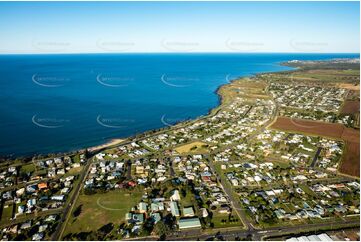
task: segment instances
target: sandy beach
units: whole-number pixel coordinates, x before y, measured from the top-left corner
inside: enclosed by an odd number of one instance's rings
[[[116,145],[126,140],[124,139],[113,139],[101,145],[96,146],[88,148],[90,149],[88,150],[92,152],[94,151],[109,147],[115,145]]]

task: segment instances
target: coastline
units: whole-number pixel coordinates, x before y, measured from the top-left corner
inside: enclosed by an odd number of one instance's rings
[[[175,127],[183,125],[186,122],[196,122],[200,120],[208,117],[216,113],[220,108],[224,101],[224,97],[220,92],[221,89],[229,85],[230,85],[236,81],[246,78],[253,79],[260,75],[267,74],[297,71],[296,70],[300,69],[297,67],[293,67],[287,66],[292,69],[288,70],[276,71],[262,72],[255,74],[250,75],[252,76],[240,76],[230,80],[226,83],[222,84],[216,88],[217,89],[212,92],[217,95],[218,100],[217,105],[209,109],[207,113],[199,116],[194,119],[190,120],[183,121],[172,126],[165,126],[158,129],[151,129],[144,132],[142,134],[154,132],[154,136],[160,132],[163,132]],[[94,146],[90,147],[86,147],[82,149],[75,150],[70,153],[75,153],[87,150],[91,152],[95,152],[117,145],[122,144],[120,143],[131,141],[136,138],[136,134],[126,137],[114,138],[109,140],[104,143]],[[281,66],[285,66],[285,62],[277,62],[274,64]],[[68,154],[69,152],[65,152],[64,155]]]
[[[286,66],[292,69],[288,70],[274,71],[265,72],[261,72],[254,74],[250,76],[240,76],[227,82],[220,85],[213,93],[217,95],[218,99],[217,105],[209,109],[207,113],[199,116],[194,119],[190,120],[183,121],[172,126],[165,126],[158,129],[150,129],[140,134],[142,135],[152,133],[155,135],[168,130],[182,125],[186,122],[196,122],[200,120],[208,117],[216,113],[220,108],[224,102],[224,98],[220,92],[220,90],[226,86],[231,84],[239,80],[246,78],[253,79],[260,75],[267,74],[287,72],[291,73],[292,72],[302,69],[301,67],[295,67],[286,65],[290,60],[286,61],[273,63],[280,66]],[[0,159],[6,161],[10,160],[23,159],[30,159],[35,156],[52,157],[56,157],[69,155],[73,155],[80,152],[87,150],[91,152],[95,152],[117,145],[134,140],[138,134],[136,134],[129,136],[125,137],[113,138],[105,142],[98,145],[76,149],[70,151],[62,152],[56,152],[45,154],[36,154],[21,156],[6,156],[0,157]],[[333,58],[322,60],[323,61],[328,61],[333,59]]]
[[[287,65],[291,60],[286,61],[273,63],[276,65],[286,66],[292,69],[288,70],[263,72],[255,74],[250,75],[252,76],[240,76],[225,83],[220,85],[216,89],[213,93],[217,95],[218,101],[216,106],[209,109],[207,113],[199,116],[194,119],[190,120],[185,121],[195,122],[201,119],[206,118],[212,115],[218,111],[223,103],[224,99],[220,91],[223,87],[230,85],[236,81],[246,78],[253,79],[260,75],[267,74],[287,72],[285,73],[291,73],[302,69],[302,67],[297,66],[293,66]],[[84,148],[83,150],[87,149],[92,152],[106,148],[134,139],[136,135],[125,137],[112,139],[102,144],[96,146]],[[176,124],[170,127],[168,126],[161,127],[158,131],[151,129],[143,132],[143,134],[151,132],[156,131],[154,134],[168,130],[174,127],[180,126],[184,124],[184,121]],[[335,58],[331,58],[323,60],[321,61],[329,61]]]
[[[95,152],[95,151],[110,147],[111,146],[112,146],[116,145],[125,141],[127,139],[116,138],[114,139],[112,139],[105,143],[95,146],[93,146],[85,149],[87,149],[91,152]]]

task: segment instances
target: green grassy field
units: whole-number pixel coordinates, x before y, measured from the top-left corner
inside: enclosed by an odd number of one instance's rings
[[[32,163],[25,165],[21,167],[20,172],[29,173],[30,173],[34,172],[36,168],[34,164]]]
[[[73,176],[80,174],[83,169],[83,167],[81,166],[79,167],[75,167],[70,169],[64,176],[64,177]]]
[[[104,225],[110,223],[117,225],[125,222],[125,214],[130,211],[131,207],[135,206],[140,202],[143,192],[139,190],[128,191],[126,190],[115,190],[106,193],[102,193],[91,195],[80,195],[75,208],[81,207],[80,215],[76,218],[72,216],[66,228],[64,235],[71,233],[77,233],[80,231],[84,232],[95,231]]]
[[[12,217],[13,206],[11,203],[6,209],[4,206],[2,213],[1,224],[10,222],[10,220]]]
[[[229,215],[227,214],[220,214],[216,212],[215,212],[212,218],[212,222],[214,223],[214,228],[222,228],[231,227],[242,226],[242,224],[236,213],[231,214],[233,215],[233,216],[232,220],[237,220],[239,221],[229,221]]]
[[[193,202],[194,198],[194,194],[190,193],[192,192],[188,190],[187,191],[185,198],[181,193],[181,198],[180,202],[183,207],[186,207],[193,206],[194,200]]]

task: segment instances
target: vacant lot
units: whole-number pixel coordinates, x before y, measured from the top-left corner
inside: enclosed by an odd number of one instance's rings
[[[68,233],[79,233],[80,231],[84,232],[95,231],[104,225],[109,223],[113,223],[118,225],[125,222],[125,214],[130,211],[131,207],[136,205],[141,201],[142,192],[137,190],[132,191],[124,190],[116,190],[103,193],[99,193],[92,195],[80,195],[74,210],[80,207],[80,214],[76,218],[74,217],[70,219],[66,229],[65,235]]]
[[[222,104],[228,103],[232,103],[237,97],[241,97],[252,100],[252,99],[259,98],[269,98],[269,97],[265,92],[266,86],[267,88],[267,83],[264,81],[260,80],[257,78],[240,78],[242,79],[238,79],[227,85],[223,85],[218,91],[218,93],[221,97],[222,101]],[[230,77],[227,78],[230,79]]]
[[[174,149],[180,154],[187,153],[204,153],[208,151],[206,147],[208,146],[206,143],[197,141],[195,142],[194,142],[180,146]]]
[[[314,135],[326,137],[337,139],[341,139],[345,141],[346,145],[345,153],[342,160],[340,171],[343,173],[354,176],[360,176],[360,147],[359,149],[360,141],[360,131],[350,128],[346,128],[343,124],[327,123],[318,121],[314,121],[298,119],[294,119],[283,117],[278,117],[275,123],[270,127],[275,129],[287,131],[291,131]]]
[[[344,114],[351,114],[358,113],[360,110],[360,101],[358,100],[346,100],[343,106],[342,105],[341,113]]]

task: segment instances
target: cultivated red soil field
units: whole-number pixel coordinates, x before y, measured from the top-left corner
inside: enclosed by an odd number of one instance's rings
[[[272,124],[271,128],[276,129],[287,131],[292,131],[311,134],[312,135],[316,135],[329,137],[334,138],[341,138],[345,128],[342,124],[327,123],[318,121],[314,121],[301,119],[296,119],[285,117],[278,117],[275,123]]]
[[[360,134],[359,130],[348,128],[341,124],[320,122],[321,121],[315,121],[298,119],[294,119],[286,117],[278,117],[276,121],[271,125],[271,128],[286,131],[291,131],[327,137],[344,140],[346,144],[345,152],[341,163],[340,172],[350,175],[355,176],[360,176]]]
[[[358,142],[346,142],[346,146],[345,153],[343,157],[341,165],[339,169],[340,172],[346,174],[359,177],[360,175],[360,163],[359,165],[360,159],[360,143]]]
[[[360,101],[358,100],[347,100],[342,107],[341,112],[343,114],[351,114],[358,113],[360,109]]]

